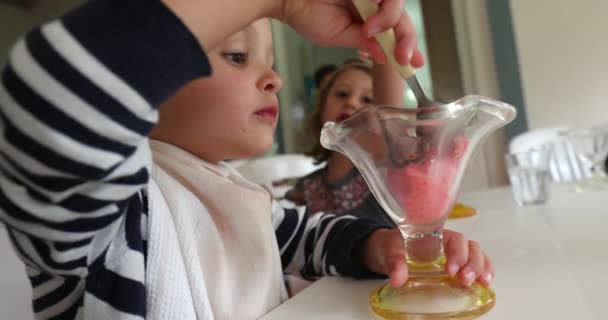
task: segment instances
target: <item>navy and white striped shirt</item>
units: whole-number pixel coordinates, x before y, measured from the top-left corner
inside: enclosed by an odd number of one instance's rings
[[[0,220],[5,224],[16,251],[25,264],[33,290],[33,309],[38,319],[65,319],[84,318],[86,309],[107,308],[115,319],[142,319],[146,316],[145,287],[147,202],[146,193],[150,163],[147,136],[157,119],[159,104],[187,82],[210,74],[210,66],[200,45],[179,19],[158,0],[91,0],[55,21],[33,30],[16,44],[2,73],[0,89]],[[369,275],[356,258],[357,245],[379,226],[364,220],[344,219],[330,223],[333,218],[321,219],[311,228],[305,228],[307,216],[294,210],[285,210],[275,228],[284,267],[291,262],[294,248],[303,240],[307,257],[321,249],[324,263],[337,273],[357,277]],[[319,269],[309,266],[310,258],[300,267],[305,276]],[[118,253],[123,262],[121,266],[109,266],[106,262],[115,260]],[[128,250],[122,252],[112,249],[123,244]],[[331,269],[322,267],[326,274]]]

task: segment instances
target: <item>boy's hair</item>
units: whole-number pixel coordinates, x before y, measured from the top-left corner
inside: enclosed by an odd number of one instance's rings
[[[344,63],[329,75],[327,82],[319,90],[314,109],[308,118],[303,128],[301,136],[301,144],[305,149],[305,154],[314,158],[316,164],[320,164],[329,158],[331,151],[324,148],[320,142],[320,136],[323,125],[322,117],[330,90],[336,81],[342,74],[348,70],[356,69],[364,72],[371,76],[371,63],[361,60],[348,59],[350,60]]]

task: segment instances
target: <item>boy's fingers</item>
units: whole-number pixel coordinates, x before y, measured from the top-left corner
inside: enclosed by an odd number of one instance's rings
[[[372,38],[373,39],[367,39],[363,40],[364,45],[362,49],[370,55],[374,61],[381,64],[386,62],[386,59],[384,54],[380,46],[376,40]]]
[[[407,281],[408,275],[408,271],[406,262],[405,258],[402,254],[400,255],[395,255],[388,260],[387,266],[389,266],[387,274],[389,277],[390,284],[395,288],[401,287]]]
[[[484,254],[485,265],[484,272],[479,276],[478,281],[484,286],[489,287],[493,279],[495,272],[494,265],[490,258],[486,255]]]
[[[379,5],[378,12],[369,18],[365,23],[363,31],[366,37],[371,38],[378,33],[385,30],[396,27],[401,16],[404,12],[404,4],[403,0],[383,0]]]
[[[446,266],[446,270],[448,274],[452,276],[456,275],[463,266],[467,263],[469,255],[469,250],[467,242],[465,238],[462,234],[446,230],[444,233],[444,248],[446,255],[447,261]]]
[[[395,48],[394,52],[388,53],[394,56],[396,61],[402,65],[411,65],[416,68],[421,67],[424,63],[424,58],[421,53],[417,48],[417,41],[415,29],[409,16],[403,9],[403,0],[369,0],[380,4],[378,8],[378,12],[368,19],[363,26],[362,31],[362,37],[371,41],[377,33],[393,28],[395,35]],[[386,60],[385,56],[378,45],[363,41],[362,49],[369,51],[374,60],[383,64]]]
[[[461,269],[458,276],[462,283],[466,285],[471,285],[485,270],[485,256],[482,251],[478,243],[473,241],[468,241],[468,261]]]
[[[410,64],[413,66],[411,67],[417,68],[422,67],[425,63],[425,58],[421,51],[417,48],[414,51],[414,53],[410,62]]]
[[[405,255],[405,250],[403,240],[400,232],[396,229],[391,229],[386,235],[385,241],[382,247],[384,272],[389,278],[390,283],[394,287],[399,287],[405,283],[408,277],[408,273]]]
[[[370,53],[364,50],[359,50],[358,55],[360,59],[369,59],[370,57]]]
[[[399,63],[402,65],[408,65],[410,64],[417,46],[417,40],[415,31],[410,19],[408,15],[403,11],[394,29],[396,41],[396,45],[394,54],[397,61]]]

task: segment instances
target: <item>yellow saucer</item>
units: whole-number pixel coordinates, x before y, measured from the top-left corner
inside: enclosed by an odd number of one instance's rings
[[[456,203],[458,204],[455,204],[452,210],[448,215],[448,219],[456,219],[468,217],[475,215],[476,211],[476,209],[462,204],[460,203]]]

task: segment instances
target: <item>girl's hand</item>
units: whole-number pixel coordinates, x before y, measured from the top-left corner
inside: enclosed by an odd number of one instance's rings
[[[446,270],[449,275],[458,277],[462,283],[468,286],[477,281],[484,286],[489,286],[494,275],[494,267],[490,259],[481,249],[478,243],[467,239],[460,233],[444,229],[444,249],[447,259]],[[379,229],[371,234],[364,248],[364,263],[371,271],[389,276],[391,285],[395,287],[400,287],[405,283],[408,277],[408,271],[405,259],[405,250],[403,238],[397,229]]]
[[[299,33],[310,40],[324,46],[351,47],[367,51],[375,59],[381,61],[385,58],[373,35],[393,27],[397,41],[395,57],[398,62],[404,65],[410,64],[414,67],[421,67],[424,63],[424,58],[417,48],[417,41],[414,27],[404,8],[404,0],[368,0],[378,3],[379,7],[378,13],[371,17],[364,23],[360,21],[359,17],[352,12],[350,0],[285,0],[279,11],[274,13],[274,17],[290,25]]]

